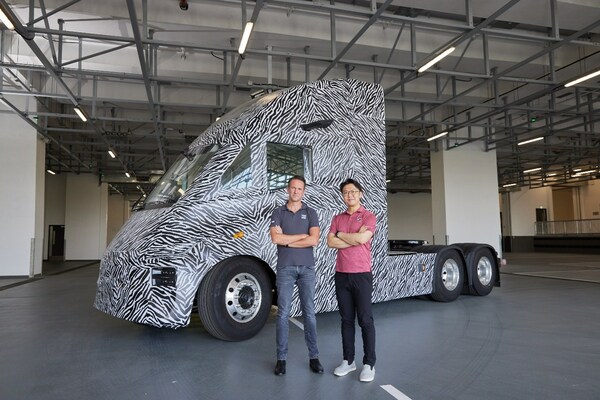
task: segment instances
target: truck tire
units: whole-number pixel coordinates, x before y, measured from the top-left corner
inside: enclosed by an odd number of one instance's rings
[[[460,294],[463,288],[464,276],[464,263],[458,251],[454,250],[447,250],[437,254],[434,268],[433,291],[431,296],[435,301],[446,302],[454,301]]]
[[[272,291],[270,279],[264,268],[256,261],[249,257],[235,257],[218,264],[205,276],[200,285],[197,295],[198,314],[205,328],[213,336],[224,341],[240,341],[248,339],[254,336],[262,329],[269,315],[272,297]]]
[[[473,292],[477,295],[482,296],[488,295],[492,290],[497,278],[497,271],[492,253],[488,248],[479,248],[474,252],[470,258],[469,272],[471,276]]]

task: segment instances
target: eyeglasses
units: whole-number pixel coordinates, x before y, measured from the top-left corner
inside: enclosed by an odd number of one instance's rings
[[[351,191],[346,191],[342,192],[342,195],[345,197],[350,196],[348,195],[356,196],[356,195],[361,192],[358,190],[349,190]]]

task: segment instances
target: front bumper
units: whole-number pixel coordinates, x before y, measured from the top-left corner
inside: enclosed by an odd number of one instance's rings
[[[192,303],[192,299],[182,297],[177,282],[187,280],[180,276],[182,272],[177,266],[176,260],[147,260],[125,252],[107,252],[102,259],[97,286],[97,291],[94,307],[99,310],[113,316],[133,322],[159,327],[178,328],[189,324]]]

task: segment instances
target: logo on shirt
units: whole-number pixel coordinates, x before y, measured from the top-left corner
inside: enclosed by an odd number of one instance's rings
[[[301,217],[302,220],[306,220],[307,219],[307,215],[306,214],[302,214]]]
[[[356,221],[362,221],[362,217],[357,217]]]

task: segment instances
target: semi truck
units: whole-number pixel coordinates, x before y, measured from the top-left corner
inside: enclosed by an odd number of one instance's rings
[[[337,186],[348,177],[354,178],[364,186],[363,205],[377,216],[377,229],[372,239],[373,303],[426,294],[441,302],[452,301],[462,294],[485,296],[500,284],[498,255],[491,245],[474,243],[416,246],[407,251],[390,251],[388,241],[384,94],[380,85],[354,80],[320,80],[265,94],[233,109],[200,134],[163,175],[137,211],[132,214],[106,249],[101,261],[94,305],[100,311],[133,322],[159,327],[178,328],[188,325],[195,305],[202,324],[211,335],[226,341],[241,341],[257,335],[266,322],[275,299],[276,249],[269,236],[270,216],[275,208],[287,201],[286,183],[293,175],[303,175],[307,182],[303,201],[317,211],[323,236],[314,250],[317,276],[315,302],[316,313],[337,310],[334,285],[335,250],[327,247],[325,237],[333,216],[346,209]],[[292,316],[302,314],[296,292],[292,307]]]

